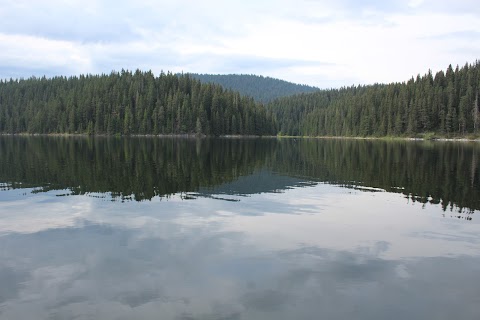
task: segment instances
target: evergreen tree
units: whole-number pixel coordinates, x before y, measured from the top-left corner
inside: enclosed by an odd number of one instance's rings
[[[480,124],[478,100],[478,89],[480,85],[480,61],[453,69],[451,65],[445,71],[439,71],[433,76],[430,70],[423,76],[412,77],[408,82],[379,85],[346,87],[338,89],[322,90],[312,93],[296,95],[275,100],[267,106],[267,111],[273,114],[281,134],[296,135],[336,135],[353,136],[414,135],[429,132],[451,135],[463,135],[477,131]]]
[[[251,99],[240,98],[239,94],[212,84],[203,84],[187,75],[177,75],[162,72],[157,78],[151,72],[131,71],[122,70],[121,73],[113,72],[109,75],[82,75],[68,78],[62,77],[20,80],[12,80],[8,82],[0,82],[0,132],[9,133],[25,132],[34,133],[73,133],[96,134],[171,134],[198,133],[219,135],[232,134],[232,126],[230,122],[233,116],[237,119],[256,117],[263,125],[273,119],[266,120],[265,107]],[[276,133],[273,125],[247,129],[240,127],[244,124],[236,123],[235,130],[257,135]]]

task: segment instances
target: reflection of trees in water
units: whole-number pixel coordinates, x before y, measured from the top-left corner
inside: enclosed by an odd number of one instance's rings
[[[141,200],[150,199],[156,196],[167,196],[175,193],[195,191],[200,187],[214,186],[234,180],[240,176],[250,174],[258,167],[262,165],[266,154],[274,145],[266,143],[262,140],[251,139],[247,141],[219,139],[146,139],[136,138],[126,139],[104,138],[73,138],[43,137],[37,138],[8,137],[0,139],[0,180],[7,183],[12,188],[37,187],[34,192],[41,192],[59,189],[69,189],[72,194],[99,193],[110,193],[113,198]]]
[[[69,189],[72,194],[97,193],[100,198],[105,192],[117,199],[140,201],[158,196],[168,196],[175,193],[195,192],[202,188],[212,188],[251,174],[260,168],[275,172],[280,175],[296,177],[308,181],[320,181],[368,191],[379,189],[403,194],[411,201],[423,203],[441,204],[444,210],[459,211],[454,216],[470,220],[473,210],[480,210],[480,172],[478,159],[480,147],[472,143],[398,142],[356,140],[277,139],[186,139],[164,138],[72,138],[50,137],[0,137],[0,180],[2,189],[35,187],[35,192],[63,189]],[[253,180],[253,189],[250,182],[236,185],[235,192],[243,194],[295,187],[300,180],[276,179],[264,172]]]
[[[282,151],[277,150],[275,162],[282,172],[294,175],[347,186],[360,186],[383,189],[389,192],[403,193],[411,201],[424,203],[441,204],[444,210],[457,208],[462,217],[468,219],[474,210],[480,210],[480,171],[477,159],[480,148],[476,144],[468,143],[392,141],[344,140],[309,140],[286,141],[278,146]]]

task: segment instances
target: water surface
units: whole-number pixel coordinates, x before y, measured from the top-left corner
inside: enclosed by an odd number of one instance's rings
[[[480,319],[480,227],[478,218],[480,207],[480,149],[477,144],[465,143],[277,139],[207,139],[0,137],[0,319],[387,319]]]

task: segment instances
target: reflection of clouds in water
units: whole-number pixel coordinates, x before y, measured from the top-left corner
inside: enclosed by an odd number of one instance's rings
[[[331,319],[359,319],[450,318],[475,319],[480,313],[474,300],[480,295],[480,289],[470,276],[480,273],[480,259],[466,256],[455,258],[422,258],[406,260],[385,260],[380,257],[391,246],[387,242],[378,242],[369,247],[363,246],[349,252],[309,246],[290,250],[264,252],[260,243],[258,247],[248,245],[241,233],[222,232],[215,226],[195,225],[187,229],[183,226],[165,222],[169,228],[178,230],[163,237],[139,237],[140,230],[87,224],[81,229],[54,229],[32,234],[13,234],[2,237],[0,265],[8,261],[10,265],[0,267],[0,278],[8,291],[0,288],[1,317],[7,319],[25,319],[34,314],[40,319],[52,318],[71,319],[76,318],[129,319],[133,318],[162,319],[308,319],[321,317]]]
[[[311,188],[294,189],[280,195],[262,194],[244,198],[241,202],[214,201],[204,198],[186,202],[174,196],[166,202],[114,203],[83,197],[56,197],[48,192],[40,197],[51,197],[38,206],[33,198],[18,215],[2,210],[0,221],[10,232],[20,220],[16,233],[4,232],[0,240],[0,308],[0,319],[28,319],[34,314],[38,318],[159,319],[208,319],[309,319],[322,317],[330,319],[445,318],[477,319],[480,315],[475,299],[480,293],[471,276],[480,272],[478,249],[463,250],[465,243],[476,244],[475,225],[448,220],[433,220],[425,214],[419,216],[415,206],[403,206],[401,195],[352,193],[345,198],[345,189],[320,184]],[[308,214],[299,214],[298,203],[303,198],[308,205]],[[440,257],[422,258],[427,254],[441,256],[457,252],[457,258]],[[68,208],[77,209],[81,213],[73,221]],[[408,255],[391,254],[399,247],[404,247]],[[37,224],[39,217],[44,217],[49,224]],[[388,202],[374,202],[384,196]]]
[[[411,234],[412,237],[417,237],[427,239],[431,239],[446,240],[449,242],[455,241],[456,242],[460,242],[474,244],[480,244],[480,239],[478,233],[465,233],[459,234],[447,233],[443,233],[428,231],[423,232],[416,232]]]
[[[24,233],[33,233],[52,228],[73,227],[77,226],[79,221],[89,216],[92,209],[92,200],[86,197],[65,197],[60,201],[56,195],[62,191],[45,193],[34,195],[28,192],[24,194],[23,190],[11,190],[7,191],[2,191],[0,205],[0,234],[13,232]],[[19,196],[22,201],[18,201]]]
[[[236,235],[203,235],[201,230],[189,230],[189,237],[183,232],[176,238],[163,239],[157,238],[139,240],[135,231],[104,226],[86,226],[82,229],[63,229],[49,230],[35,234],[5,236],[2,240],[9,242],[4,246],[2,261],[9,261],[15,265],[15,269],[30,271],[30,277],[25,283],[17,300],[6,304],[3,312],[10,318],[15,319],[24,316],[24,307],[34,314],[46,315],[49,309],[55,309],[60,318],[74,317],[73,310],[81,304],[86,313],[113,303],[132,310],[146,308],[158,312],[158,307],[174,308],[169,312],[176,311],[208,312],[209,306],[202,297],[208,288],[219,288],[220,292],[209,292],[209,298],[216,297],[220,301],[228,296],[228,283],[209,275],[216,266],[225,264],[218,260],[229,258],[221,256],[223,239],[235,240]],[[27,265],[23,261],[22,257],[29,257]],[[117,306],[111,314],[116,314]],[[107,319],[116,318],[110,315]],[[20,282],[15,283],[20,288]]]
[[[244,306],[248,309],[252,309],[262,311],[272,311],[280,309],[286,304],[288,303],[291,298],[286,293],[270,289],[266,290],[260,291],[259,290],[250,292],[244,294],[241,300]]]
[[[402,264],[398,264],[395,269],[396,275],[400,278],[404,278],[406,279],[410,277],[410,275],[406,266]]]
[[[13,299],[17,297],[20,290],[20,286],[28,277],[28,273],[21,271],[15,269],[7,266],[0,266],[0,305],[9,299]]]
[[[280,280],[279,290],[289,293],[293,300],[303,305],[304,316],[299,318],[308,318],[307,314],[313,315],[315,310],[326,319],[449,319],[453,318],[474,319],[480,315],[480,310],[476,301],[480,290],[470,276],[479,273],[478,258],[464,257],[455,259],[449,258],[423,258],[408,260],[384,260],[370,255],[366,256],[356,252],[339,252],[315,248],[304,248],[283,253],[292,261],[292,254],[295,261],[316,260],[306,268],[297,265],[285,273]],[[318,259],[309,259],[313,256]]]

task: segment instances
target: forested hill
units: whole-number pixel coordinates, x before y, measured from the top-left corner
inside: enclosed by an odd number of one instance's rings
[[[204,83],[188,74],[176,75],[164,72],[155,77],[151,72],[131,71],[113,72],[108,75],[89,75],[76,77],[34,78],[23,80],[0,80],[0,133],[76,133],[99,134],[143,134],[270,135],[275,134],[309,136],[416,136],[421,134],[451,136],[480,135],[480,121],[479,99],[480,83],[480,60],[474,63],[437,72],[434,76],[431,72],[402,83],[382,84],[346,87],[341,89],[319,90],[276,99],[265,107],[251,98],[213,83]],[[254,83],[259,79],[270,79],[254,76],[238,76],[252,79],[251,86],[268,95],[269,90]]]
[[[257,102],[267,103],[275,99],[292,95],[297,94],[318,91],[318,88],[305,85],[297,84],[274,78],[254,75],[238,74],[230,74],[226,75],[214,74],[193,74],[192,72],[191,76],[205,83],[215,83],[232,90],[239,91],[241,94],[253,97]]]
[[[445,71],[440,71],[433,75],[430,71],[423,76],[418,75],[407,82],[382,85],[357,86],[328,90],[322,90],[314,93],[297,95],[276,100],[267,107],[275,114],[280,133],[288,135],[329,136],[414,136],[422,134],[449,136],[461,136],[480,133],[479,91],[480,87],[480,60],[474,63],[453,69],[451,65]]]
[[[262,135],[276,133],[274,121],[263,106],[257,103],[251,98],[242,96],[237,92],[225,89],[218,85],[202,83],[188,75],[177,75],[161,73],[157,78],[150,72],[137,71],[133,73],[128,71],[114,72],[108,75],[90,75],[77,77],[33,78],[22,80],[0,81],[0,133],[77,133],[100,134],[192,134],[220,135],[229,134]]]

